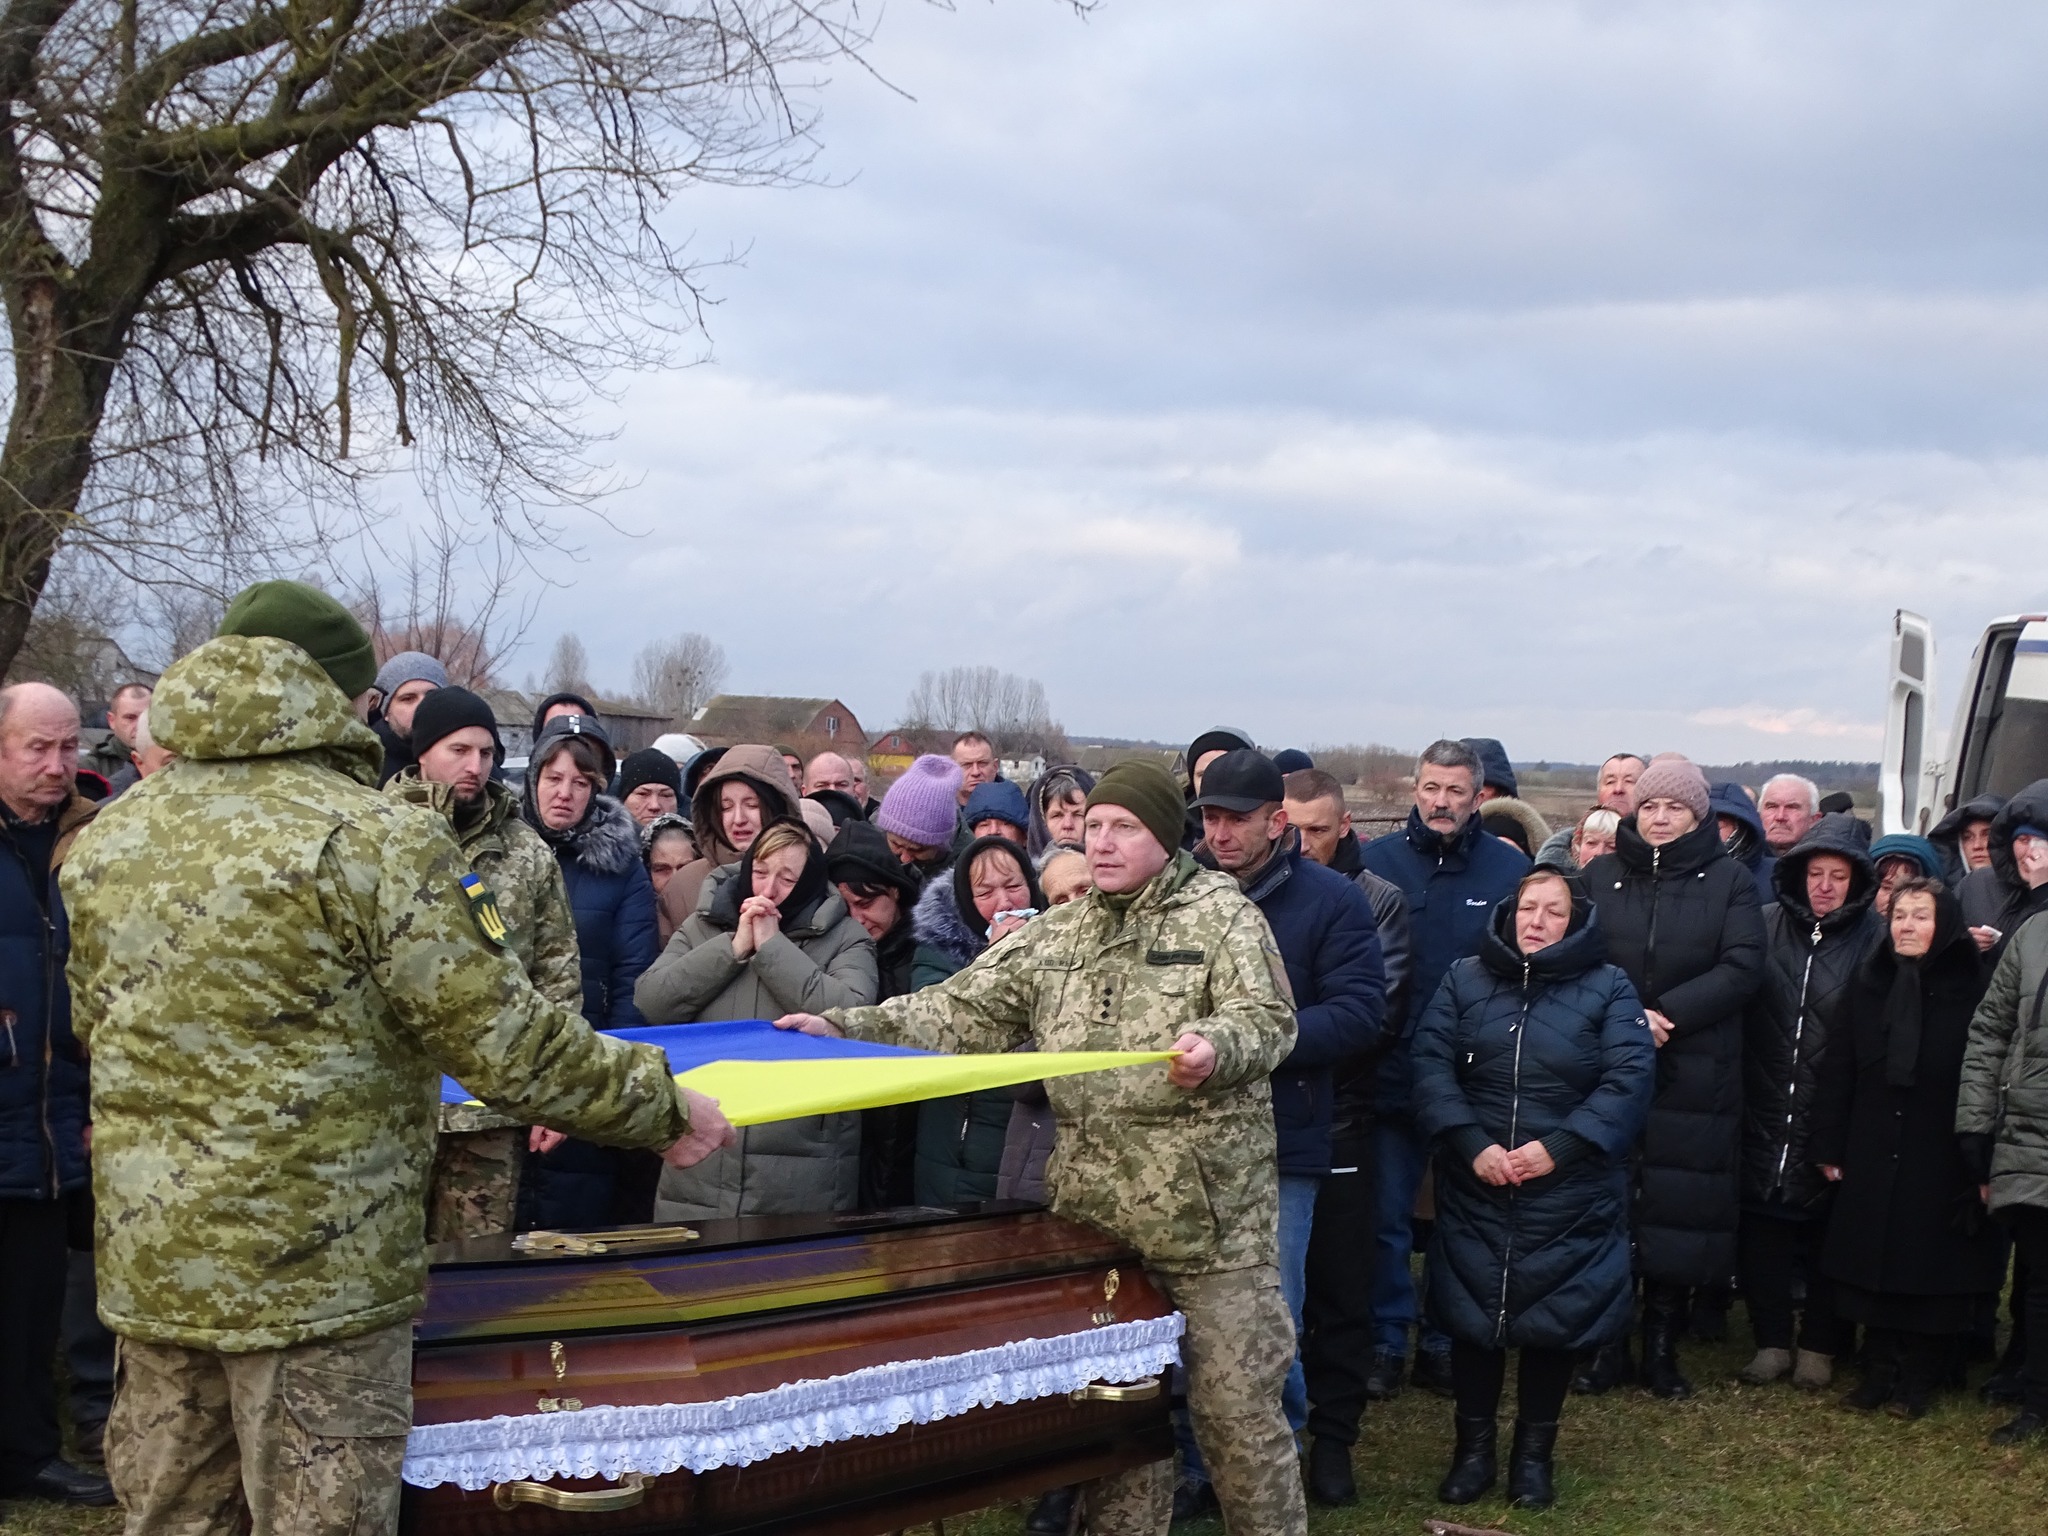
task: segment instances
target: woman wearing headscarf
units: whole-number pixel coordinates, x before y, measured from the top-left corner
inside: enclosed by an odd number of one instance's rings
[[[642,858],[639,829],[619,803],[603,793],[616,769],[609,740],[594,716],[570,714],[548,720],[531,755],[521,797],[522,815],[555,853],[570,900],[580,951],[584,1016],[595,1029],[620,1029],[646,1024],[633,1000],[634,985],[658,951],[654,890]],[[644,1220],[647,1158],[536,1129],[519,1204],[522,1229]]]
[[[744,744],[722,749],[691,789],[688,774],[683,778],[690,795],[689,814],[700,857],[674,876],[663,894],[662,905],[673,932],[695,913],[705,886],[714,872],[736,863],[770,822],[797,814],[797,794],[780,753],[770,745]]]
[[[1042,865],[1047,848],[1057,844],[1081,845],[1086,796],[1094,788],[1094,776],[1076,765],[1065,764],[1048,767],[1032,785],[1029,794],[1030,820],[1026,846],[1034,862]]]
[[[713,872],[698,909],[680,926],[655,964],[642,977],[636,995],[643,1012],[657,1024],[776,1018],[787,1013],[868,1005],[878,996],[874,942],[849,912],[828,876],[825,857],[808,827],[792,816],[764,827],[736,863]],[[857,1199],[861,1118],[856,1112],[804,1117],[743,1128],[737,1144],[688,1169],[663,1168],[654,1210],[657,1221],[676,1221],[752,1215],[851,1211]]]
[[[1025,849],[1005,836],[993,835],[976,839],[962,852],[949,877],[927,886],[912,916],[918,944],[911,977],[916,990],[940,982],[972,963],[993,944],[1024,927],[1027,914],[1045,910],[1046,902]],[[924,1101],[918,1111],[913,1194],[918,1204],[943,1205],[994,1198],[1016,1090],[1000,1089]]]
[[[1427,1275],[1432,1314],[1450,1335],[1458,1444],[1439,1496],[1454,1505],[1474,1502],[1496,1481],[1497,1416],[1508,1349],[1519,1348],[1518,1414],[1508,1476],[1511,1503],[1541,1509],[1554,1501],[1552,1460],[1558,1421],[1576,1354],[1626,1334],[1632,1302],[1628,1224],[1630,1155],[1650,1107],[1656,1055],[1635,990],[1621,969],[1606,963],[1598,916],[1577,878],[1546,867],[1526,876],[1515,895],[1497,906],[1476,957],[1455,962],[1418,1025],[1413,1050],[1415,1123],[1436,1149],[1436,1222]]]
[[[1957,1139],[1957,1107],[1971,1020],[1984,986],[1983,962],[1953,894],[1940,881],[1914,877],[1894,888],[1885,936],[1860,967],[1843,1008],[1844,1037],[1832,1044],[1822,1064],[1809,1155],[1837,1187],[1820,1262],[1834,1284],[1839,1315],[1867,1328],[1862,1384],[1842,1399],[1846,1406],[1920,1418],[1979,1316],[1983,1299],[2003,1284],[2003,1250],[1988,1218],[1979,1183]]]
[[[1643,1384],[1656,1396],[1682,1399],[1693,1390],[1678,1366],[1677,1339],[1695,1288],[1729,1286],[1737,1270],[1744,1009],[1764,978],[1765,942],[1756,884],[1748,869],[1727,856],[1701,771],[1681,757],[1653,761],[1636,783],[1637,807],[1618,827],[1616,852],[1596,859],[1585,870],[1586,885],[1600,915],[1610,959],[1627,973],[1642,1003],[1658,1050],[1656,1090],[1642,1142],[1635,1209],[1638,1267],[1644,1281]],[[1625,1342],[1594,1363],[1587,1386],[1601,1389],[1627,1373]]]

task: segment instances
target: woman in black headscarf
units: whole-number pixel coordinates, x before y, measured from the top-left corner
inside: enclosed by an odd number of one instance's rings
[[[1985,984],[1982,961],[1955,897],[1937,881],[1913,877],[1894,887],[1887,933],[1859,968],[1841,1013],[1847,1039],[1828,1050],[1818,1080],[1810,1154],[1837,1189],[1821,1257],[1822,1270],[1836,1282],[1838,1313],[1868,1329],[1863,1383],[1842,1399],[1845,1406],[1915,1418],[1924,1414],[1987,1296],[2002,1285],[2003,1253],[1955,1135],[1956,1105],[1969,1023]]]

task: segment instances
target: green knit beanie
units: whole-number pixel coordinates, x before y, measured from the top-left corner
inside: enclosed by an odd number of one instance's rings
[[[1116,764],[1103,774],[1087,797],[1086,806],[1113,805],[1132,811],[1158,841],[1169,856],[1179,849],[1185,824],[1185,803],[1181,790],[1165,769],[1153,762],[1140,759]]]
[[[342,692],[352,700],[372,687],[376,676],[377,663],[372,642],[359,621],[333,597],[311,586],[291,580],[269,580],[247,587],[231,601],[216,634],[280,638],[303,649],[324,669]]]

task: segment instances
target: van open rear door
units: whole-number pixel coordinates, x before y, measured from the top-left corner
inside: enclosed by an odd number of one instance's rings
[[[1880,831],[1924,833],[1933,820],[1934,781],[1940,769],[1929,761],[1928,722],[1932,716],[1934,643],[1930,624],[1922,617],[1903,609],[1895,612],[1891,642],[1885,737],[1879,777]]]

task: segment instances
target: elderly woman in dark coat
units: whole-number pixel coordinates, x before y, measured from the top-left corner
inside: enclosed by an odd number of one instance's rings
[[[1496,1480],[1497,1413],[1508,1347],[1520,1348],[1518,1416],[1509,1473],[1510,1501],[1537,1509],[1553,1503],[1552,1452],[1574,1357],[1627,1331],[1632,1295],[1628,1237],[1629,1157],[1649,1110],[1656,1062],[1647,1022],[1627,975],[1606,962],[1597,914],[1576,878],[1539,868],[1496,909],[1477,956],[1454,963],[1416,1029],[1413,1058],[1415,1123],[1436,1147],[1436,1229],[1427,1273],[1432,1314],[1451,1336],[1458,1448],[1439,1496],[1458,1505],[1478,1499]]]
[[[1984,1302],[2003,1285],[2004,1250],[1989,1222],[1977,1179],[1956,1137],[1957,1106],[1971,1021],[1987,977],[1956,898],[1938,881],[1915,878],[1895,887],[1886,938],[1858,969],[1842,1015],[1843,1032],[1823,1062],[1809,1154],[1837,1187],[1820,1263],[1835,1284],[1837,1309],[1844,1318],[1867,1327],[1863,1383],[1842,1400],[1846,1406],[1919,1418],[1953,1363]]]
[[[1653,761],[1637,782],[1637,808],[1618,828],[1616,851],[1590,863],[1584,875],[1606,936],[1608,956],[1634,983],[1658,1049],[1656,1088],[1638,1162],[1638,1191],[1635,1209],[1638,1269],[1644,1280],[1643,1383],[1655,1396],[1688,1397],[1693,1389],[1678,1367],[1677,1337],[1694,1288],[1730,1285],[1737,1269],[1744,1010],[1764,977],[1765,943],[1756,882],[1724,849],[1702,773],[1682,757]],[[1625,1341],[1604,1351],[1585,1386],[1600,1390],[1627,1374]]]

